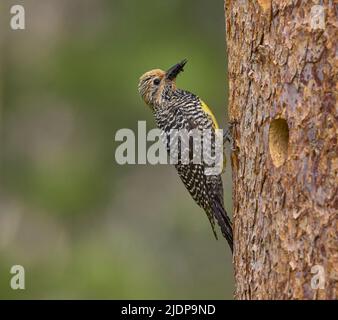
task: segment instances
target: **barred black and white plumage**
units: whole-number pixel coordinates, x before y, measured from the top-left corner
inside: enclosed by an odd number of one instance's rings
[[[182,61],[171,68],[166,72],[159,69],[152,70],[146,73],[140,78],[139,91],[143,99],[151,108],[153,112],[157,126],[162,130],[164,137],[164,141],[167,145],[167,149],[170,154],[170,139],[172,131],[186,129],[189,133],[193,130],[198,130],[202,131],[208,129],[215,135],[215,130],[218,126],[216,120],[210,110],[199,97],[189,92],[176,88],[175,78],[182,71],[186,61]],[[223,186],[220,174],[206,175],[205,171],[208,166],[204,160],[199,163],[194,163],[191,158],[187,164],[179,160],[175,165],[177,171],[183,183],[197,204],[204,209],[210,221],[215,237],[217,238],[215,227],[215,218],[221,229],[223,235],[226,239],[232,251],[233,245],[232,227],[231,222],[224,208],[223,195]],[[189,143],[186,147],[192,147]]]

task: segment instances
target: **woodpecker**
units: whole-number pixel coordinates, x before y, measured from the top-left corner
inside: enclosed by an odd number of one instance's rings
[[[184,70],[187,60],[185,59],[167,70],[155,69],[147,72],[140,77],[138,88],[140,94],[145,103],[151,108],[157,125],[162,132],[169,133],[174,129],[191,131],[197,128],[198,130],[209,129],[214,133],[219,127],[215,117],[208,106],[196,95],[187,91],[177,88],[176,83],[177,76]],[[215,230],[215,220],[216,220],[232,251],[233,249],[233,243],[232,224],[224,208],[223,191],[223,186],[220,174],[205,174],[205,170],[207,166],[205,162],[197,163],[190,162],[186,164],[179,161],[175,166],[178,173],[182,181],[194,200],[206,213],[211,225],[213,232],[217,240],[217,234]],[[170,152],[170,147],[167,143],[167,151]]]

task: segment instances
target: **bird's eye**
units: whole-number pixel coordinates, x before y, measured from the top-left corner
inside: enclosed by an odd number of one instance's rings
[[[156,85],[159,85],[161,81],[159,78],[157,78],[152,82]]]

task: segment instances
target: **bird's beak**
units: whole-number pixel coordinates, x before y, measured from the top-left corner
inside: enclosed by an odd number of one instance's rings
[[[166,73],[166,78],[170,80],[174,80],[180,72],[184,71],[184,67],[187,62],[187,59],[185,59],[170,68]]]

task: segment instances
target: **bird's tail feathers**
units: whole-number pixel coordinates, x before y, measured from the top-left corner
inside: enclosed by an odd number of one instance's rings
[[[218,200],[214,201],[213,212],[216,219],[223,235],[227,241],[229,245],[232,252],[233,252],[233,239],[232,224],[229,217],[226,212],[223,206]]]

